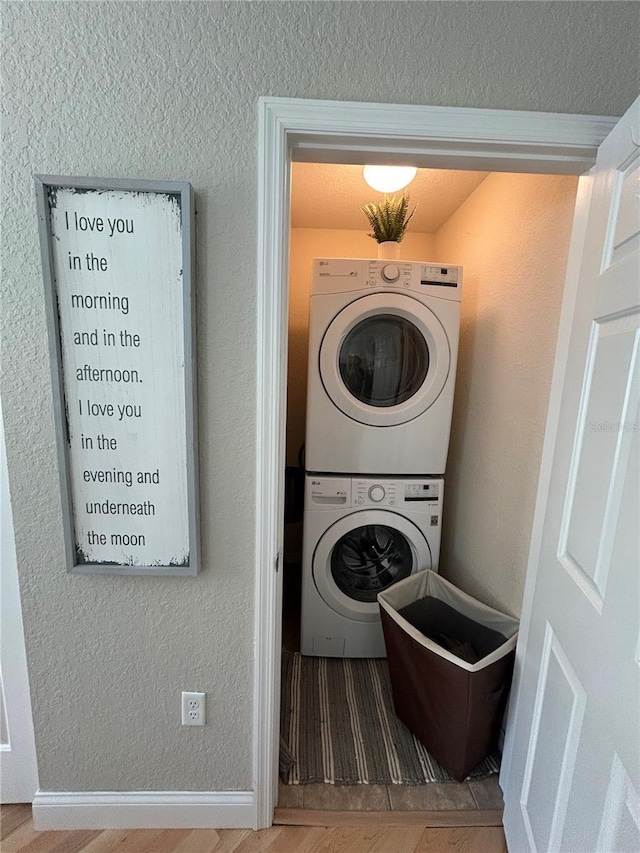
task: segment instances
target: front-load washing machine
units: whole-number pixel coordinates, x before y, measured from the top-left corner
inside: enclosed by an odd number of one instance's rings
[[[454,265],[357,259],[318,259],[314,261],[310,308],[309,359],[306,423],[306,468],[310,471],[332,473],[410,475],[442,475],[445,471],[450,433],[458,349],[462,268]]]
[[[383,657],[386,653],[376,595],[403,578],[423,569],[437,570],[439,558],[443,493],[443,480],[428,478],[368,478],[306,475],[304,505],[301,632],[301,653],[307,655],[342,657]]]

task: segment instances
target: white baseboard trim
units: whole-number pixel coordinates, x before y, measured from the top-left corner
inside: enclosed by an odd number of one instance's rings
[[[254,821],[254,793],[250,791],[212,792],[186,792],[178,791],[156,792],[51,792],[38,790],[33,801],[33,817],[35,829],[39,831],[54,830],[103,829],[252,828]]]

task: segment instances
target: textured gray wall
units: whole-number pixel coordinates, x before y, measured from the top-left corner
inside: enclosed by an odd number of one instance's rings
[[[43,790],[250,789],[253,614],[255,311],[257,97],[267,95],[620,115],[632,101],[638,87],[638,67],[630,68],[639,39],[636,3],[393,2],[9,3],[2,4],[4,108],[3,135],[3,398],[41,783]],[[32,176],[33,172],[190,180],[197,193],[197,288],[203,572],[195,579],[69,577],[65,573],[46,333]],[[206,690],[209,695],[209,725],[202,729],[180,728],[178,698],[180,689]]]

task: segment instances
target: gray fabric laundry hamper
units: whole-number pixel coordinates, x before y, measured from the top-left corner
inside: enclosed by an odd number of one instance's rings
[[[430,569],[416,573],[378,594],[396,714],[442,766],[458,781],[463,781],[480,761],[495,750],[511,681],[519,621],[485,605],[465,593]]]

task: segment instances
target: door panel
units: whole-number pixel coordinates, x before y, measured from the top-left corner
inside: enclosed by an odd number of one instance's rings
[[[523,794],[523,814],[529,836],[534,839],[537,850],[552,850],[557,848],[559,831],[563,825],[567,807],[569,788],[574,769],[586,702],[586,692],[553,630],[547,624],[532,722],[531,743],[524,775]]]
[[[605,252],[603,270],[620,261],[626,256],[638,251],[638,241],[640,234],[640,160],[636,151],[631,154],[630,159],[615,172],[615,186],[612,192],[608,227],[605,242]]]
[[[532,544],[532,555],[540,548],[530,571],[516,670],[501,782],[505,793],[504,825],[510,850],[607,853],[636,851],[638,846],[640,767],[640,669],[638,657],[640,610],[638,514],[640,373],[639,200],[639,150],[633,141],[632,128],[640,126],[640,99],[603,143],[591,178],[592,188],[588,210],[577,211],[586,218],[577,283],[573,311],[562,315],[571,328],[567,350],[558,354],[555,382],[562,382],[560,410],[548,433],[555,434],[553,461],[540,542]]]
[[[587,357],[587,365],[576,440],[572,456],[558,557],[597,609],[601,611],[610,563],[612,537],[619,507],[621,485],[619,479],[626,471],[635,416],[632,410],[634,395],[637,400],[638,364],[638,313],[602,318],[594,322]]]
[[[640,797],[617,753],[613,760],[598,841],[598,850],[640,850],[640,818],[639,809]]]

